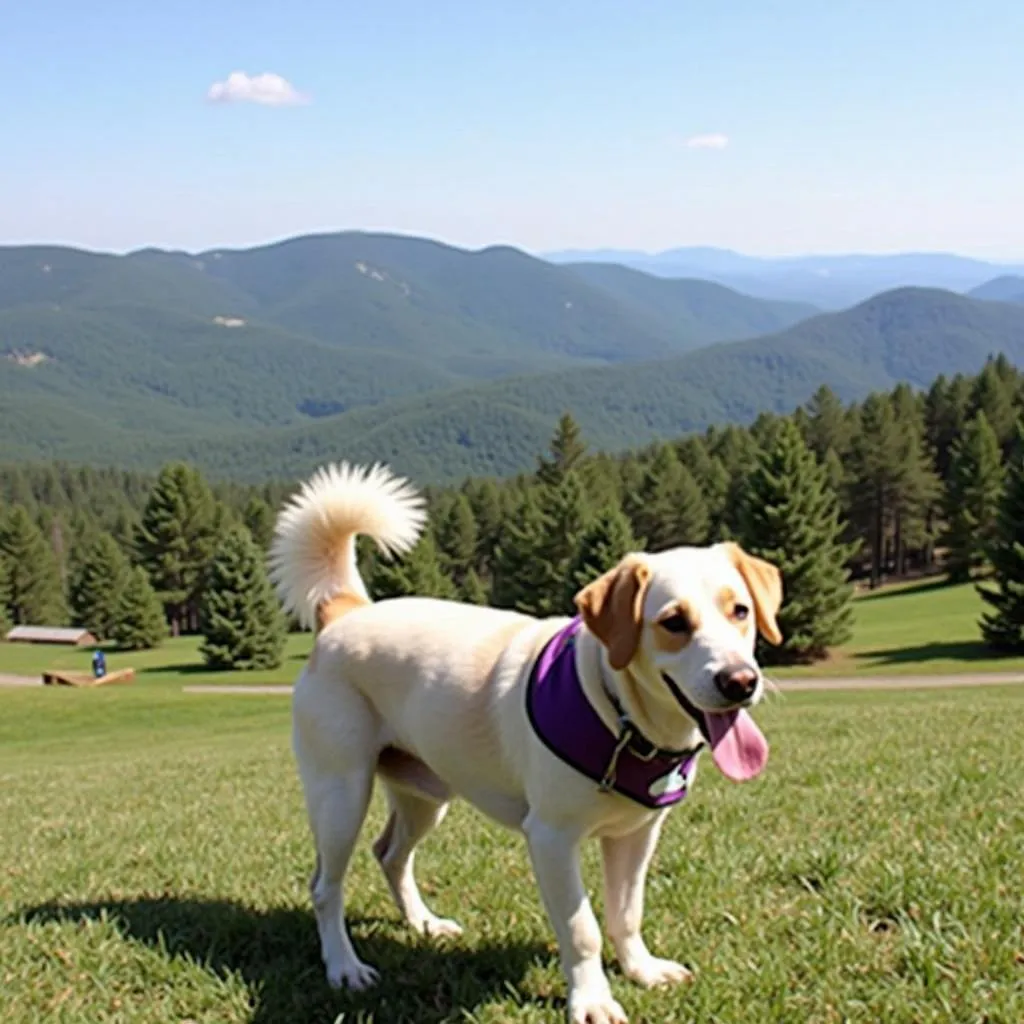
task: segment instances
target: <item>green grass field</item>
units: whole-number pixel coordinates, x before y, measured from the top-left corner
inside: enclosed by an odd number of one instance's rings
[[[323,980],[306,888],[312,854],[289,746],[289,700],[279,696],[188,696],[173,676],[155,675],[150,685],[96,691],[0,689],[0,1002],[4,1024],[242,1024],[328,1024],[339,1022],[561,1021],[565,986],[522,842],[461,805],[421,849],[417,870],[425,895],[438,912],[459,917],[466,936],[435,947],[402,928],[367,843],[383,821],[379,797],[354,860],[349,888],[353,935],[365,957],[383,969],[383,985],[360,997],[330,992]],[[1020,751],[1024,743],[1024,686],[969,690],[860,694],[792,694],[769,701],[757,714],[773,748],[766,774],[745,787],[730,784],[704,759],[694,795],[673,812],[650,875],[645,933],[654,952],[684,960],[698,975],[685,989],[642,992],[611,969],[612,986],[635,1022],[936,1022],[1018,1024],[1024,1017],[1024,809],[1020,797]],[[600,871],[592,848],[584,863],[590,890],[600,910]]]
[[[825,663],[782,674],[825,676],[869,674],[897,675],[908,674],[946,674],[962,672],[1024,671],[1024,658],[1000,657],[988,650],[982,642],[978,623],[985,605],[972,584],[948,586],[942,579],[907,585],[898,585],[859,595],[854,604],[854,634],[850,642]]]
[[[983,605],[972,585],[949,586],[941,582],[930,581],[908,586],[894,586],[856,599],[854,636],[849,644],[835,651],[828,661],[811,666],[778,670],[778,677],[855,675],[954,674],[959,672],[1024,671],[1024,658],[995,657],[982,645],[977,624]],[[290,635],[283,666],[273,671],[245,673],[212,673],[204,668],[195,638],[181,638],[169,641],[156,651],[108,655],[108,668],[112,670],[130,665],[137,670],[140,683],[174,679],[182,683],[291,683],[310,649],[309,635]],[[36,675],[49,667],[89,671],[91,651],[13,644],[0,644],[0,673]]]

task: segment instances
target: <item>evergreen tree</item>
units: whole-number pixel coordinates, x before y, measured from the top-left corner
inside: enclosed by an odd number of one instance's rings
[[[137,536],[139,558],[163,604],[174,635],[197,626],[204,576],[222,527],[222,516],[208,487],[198,470],[183,463],[170,463],[162,469],[146,504]]]
[[[659,551],[682,545],[701,545],[707,541],[710,527],[708,511],[701,491],[689,469],[681,463],[671,445],[661,445],[647,468],[638,490],[628,502],[629,517],[636,533],[646,538],[646,548],[651,551]]]
[[[264,552],[268,551],[272,540],[275,524],[275,517],[271,506],[262,498],[257,495],[252,495],[246,503],[242,515],[242,520],[258,547]]]
[[[463,493],[457,493],[453,497],[443,515],[438,518],[436,527],[437,541],[443,570],[455,583],[458,588],[462,587],[468,574],[474,571],[479,541],[477,527],[469,499]]]
[[[550,444],[549,455],[539,459],[536,475],[538,482],[548,487],[558,487],[567,474],[577,468],[584,456],[586,449],[582,440],[579,426],[569,413],[564,413],[560,418]]]
[[[833,450],[840,459],[848,453],[852,442],[851,425],[846,411],[837,395],[826,385],[821,385],[807,404],[807,443],[820,461],[824,461],[829,450]]]
[[[443,569],[439,552],[430,532],[425,532],[410,551],[390,561],[382,557],[378,560],[368,583],[368,588],[375,598],[381,600],[404,596],[415,596],[454,599],[459,595],[456,585]]]
[[[224,536],[214,553],[204,594],[201,623],[204,638],[200,650],[207,664],[214,669],[271,669],[280,665],[286,636],[285,622],[264,565],[264,556],[245,527],[235,526]]]
[[[974,414],[983,413],[1004,453],[1008,453],[1012,448],[1015,434],[1016,414],[1014,403],[1017,387],[1017,381],[1006,373],[1008,363],[989,360],[974,382],[971,392],[971,409]]]
[[[619,563],[626,554],[640,549],[641,545],[633,533],[629,519],[618,506],[607,506],[600,510],[580,537],[567,571],[565,603],[567,608],[573,608],[573,599],[579,590]]]
[[[4,556],[0,553],[0,640],[4,639],[12,624],[9,610],[11,593],[10,588],[10,571]],[[0,521],[2,521],[3,512],[0,508]]]
[[[927,447],[935,453],[935,464],[940,480],[946,483],[949,479],[949,461],[953,442],[961,436],[969,416],[972,386],[969,380],[958,373],[951,381],[942,376],[936,379],[926,396],[924,413]]]
[[[676,444],[676,450],[682,463],[689,470],[703,497],[709,521],[709,540],[725,539],[727,531],[725,525],[727,504],[732,483],[720,458],[711,454],[703,440],[698,435],[693,435]]]
[[[115,540],[108,533],[98,533],[91,541],[72,577],[70,592],[70,604],[75,624],[89,630],[93,635],[102,640],[110,640],[117,622],[123,590],[128,581],[130,566],[127,558]]]
[[[899,470],[892,497],[893,531],[893,553],[896,575],[903,575],[906,568],[906,554],[909,549],[925,550],[928,562],[936,530],[936,514],[941,495],[941,484],[934,469],[932,454],[926,449],[925,434],[924,404],[906,384],[899,384],[892,394],[892,404],[900,441],[898,456]]]
[[[968,424],[963,435],[953,443],[950,465],[950,478],[946,497],[948,526],[945,538],[948,550],[947,565],[950,579],[957,582],[967,581],[974,571],[985,565],[986,554],[995,541],[1004,474],[998,440],[984,413],[979,411]]]
[[[746,478],[753,470],[757,463],[758,449],[749,431],[732,425],[722,428],[708,430],[709,449],[720,461],[726,474],[727,486],[722,507],[722,515],[716,526],[716,539],[725,540],[737,536],[739,529],[738,516]]]
[[[469,501],[477,531],[476,557],[473,566],[477,573],[489,577],[491,573],[491,562],[504,527],[505,517],[501,490],[493,480],[469,481],[462,490]]]
[[[63,625],[67,619],[67,610],[56,559],[42,532],[24,507],[16,505],[9,509],[0,527],[0,563],[6,566],[6,584],[8,617],[15,625]]]
[[[464,578],[460,591],[459,597],[463,602],[482,606],[486,606],[489,602],[489,596],[486,586],[472,567]]]
[[[515,609],[527,614],[544,615],[548,606],[547,596],[550,585],[550,571],[543,554],[543,547],[550,530],[550,522],[541,505],[539,489],[531,489],[525,493],[514,514],[508,517],[494,556],[492,600],[497,607]]]
[[[829,647],[843,644],[851,636],[852,588],[848,582],[847,564],[853,548],[843,543],[838,495],[829,488],[826,468],[818,462],[793,422],[782,423],[747,481],[740,507],[741,542],[746,550],[778,565],[784,580],[784,601],[777,619],[785,641],[779,648],[765,648],[760,656],[770,661],[809,662],[825,656]]]
[[[120,650],[143,650],[158,647],[168,634],[161,603],[142,566],[129,568],[117,603],[108,637]]]
[[[568,471],[557,487],[542,488],[542,508],[549,528],[541,543],[540,555],[547,568],[547,584],[540,596],[546,614],[560,614],[567,610],[564,600],[565,580],[580,538],[591,521],[592,513],[580,475],[575,471]]]
[[[986,644],[998,651],[1012,653],[1024,652],[1024,423],[1018,421],[1016,432],[1016,448],[1009,462],[993,539],[986,553],[992,565],[991,586],[978,585],[977,589],[988,608],[980,620],[981,633]]]
[[[872,394],[864,403],[860,411],[860,430],[854,441],[850,459],[851,469],[848,482],[851,517],[859,535],[866,542],[871,558],[871,587],[877,587],[881,581],[887,562],[887,548],[898,490],[902,477],[901,455],[904,443],[891,401],[886,395]]]

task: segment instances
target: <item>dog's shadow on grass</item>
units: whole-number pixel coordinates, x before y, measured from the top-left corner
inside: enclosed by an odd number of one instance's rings
[[[349,922],[360,957],[378,968],[383,976],[377,986],[363,993],[334,992],[326,985],[313,913],[296,909],[257,910],[234,902],[167,897],[93,903],[45,904],[21,912],[18,919],[31,923],[79,923],[107,918],[127,940],[139,942],[167,957],[188,959],[222,979],[232,976],[242,977],[250,990],[253,1009],[251,1024],[329,1024],[370,1019],[381,1024],[436,1024],[466,1020],[466,1014],[493,1000],[535,1001],[538,995],[520,991],[518,985],[533,964],[549,965],[553,951],[540,943],[467,944],[463,939],[435,942],[417,937],[393,921],[366,917]],[[544,999],[544,1003],[564,1010],[564,1001]]]

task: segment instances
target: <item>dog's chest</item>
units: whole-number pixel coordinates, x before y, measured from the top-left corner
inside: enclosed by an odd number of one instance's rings
[[[534,665],[526,689],[526,707],[531,726],[544,745],[561,760],[595,782],[605,792],[618,794],[643,807],[655,810],[673,805],[685,797],[694,780],[698,751],[670,755],[656,751],[645,757],[639,755],[623,739],[610,733],[584,693],[576,670],[574,641],[579,625],[575,619],[549,642]]]

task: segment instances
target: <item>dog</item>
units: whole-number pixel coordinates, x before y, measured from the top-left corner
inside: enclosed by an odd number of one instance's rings
[[[707,747],[717,767],[733,781],[752,779],[765,766],[769,746],[747,710],[763,697],[764,679],[753,652],[758,631],[773,645],[782,641],[777,618],[783,595],[780,571],[731,542],[631,555],[578,591],[573,617],[537,618],[509,611],[414,595],[373,603],[357,568],[356,537],[368,536],[387,557],[409,551],[426,525],[425,503],[413,485],[384,465],[360,466],[344,463],[320,468],[280,510],[269,555],[270,574],[284,608],[316,631],[314,647],[294,686],[292,744],[317,855],[310,888],[328,984],[360,991],[378,982],[378,972],[359,958],[348,933],[344,909],[344,877],[377,778],[383,785],[391,813],[373,849],[404,921],[425,936],[458,936],[459,924],[435,915],[420,895],[413,871],[415,847],[444,817],[452,798],[462,797],[495,821],[524,835],[544,906],[557,938],[572,1024],[621,1024],[627,1020],[602,967],[602,934],[582,883],[578,850],[585,839],[599,838],[603,855],[607,931],[625,976],[644,987],[677,983],[692,977],[684,965],[651,955],[641,934],[645,878],[665,817],[693,785],[699,753]]]

